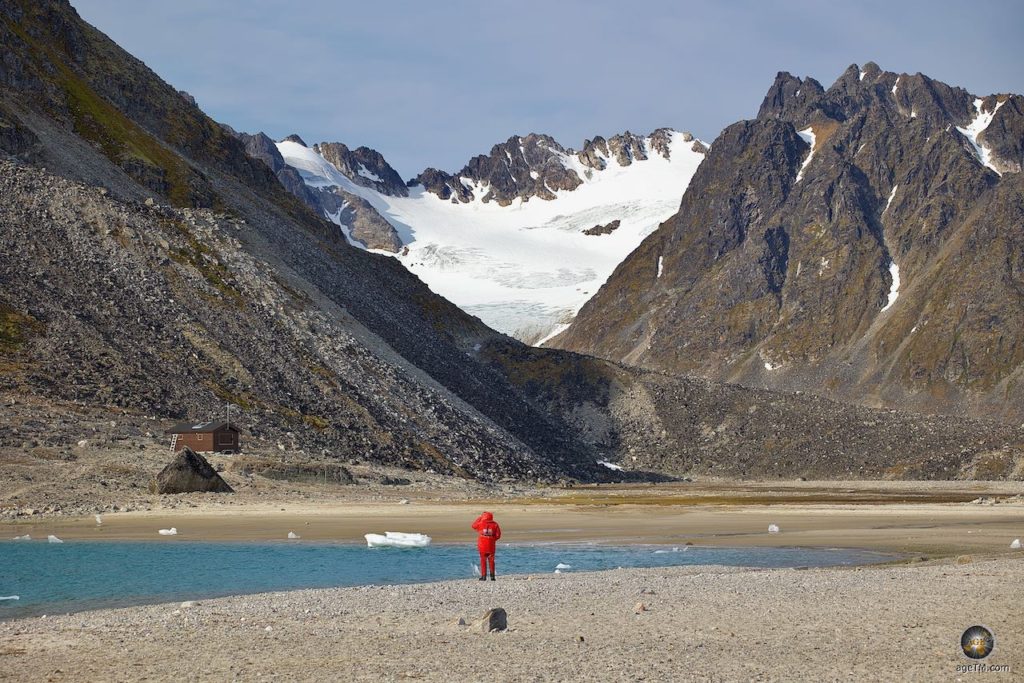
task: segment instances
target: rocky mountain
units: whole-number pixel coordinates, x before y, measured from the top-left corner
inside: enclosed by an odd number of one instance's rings
[[[467,204],[478,198],[484,203],[494,201],[504,207],[516,200],[528,201],[534,197],[546,200],[556,200],[558,191],[572,191],[593,177],[593,172],[607,170],[610,160],[625,168],[635,161],[647,161],[650,154],[657,154],[671,161],[674,131],[663,127],[643,138],[628,131],[607,140],[600,136],[586,141],[579,152],[565,148],[549,136],[540,134],[516,135],[492,148],[489,155],[477,155],[460,171],[453,175],[430,167],[408,183],[411,188],[420,185],[440,198]],[[682,133],[682,141],[690,144],[690,151],[703,155],[707,148],[688,133]]]
[[[363,152],[361,158],[375,170],[342,154],[349,148],[332,142],[308,147],[299,139],[278,142],[279,154],[291,169],[281,180],[308,204],[337,224],[351,242],[363,247],[395,253],[400,261],[435,290],[496,329],[532,344],[562,329],[623,258],[676,209],[687,184],[707,149],[688,134],[660,128],[644,138],[630,133],[587,141],[578,153],[543,135],[515,136],[492,149],[490,156],[477,156],[455,176],[430,168],[398,191],[392,170],[375,153]],[[293,173],[301,175],[306,187],[293,188]],[[390,181],[378,184],[366,175]],[[278,169],[281,162],[274,158],[272,168]]]
[[[1020,477],[1022,430],[993,422],[920,416],[847,406],[811,396],[775,393],[669,376],[557,350],[530,348],[494,331],[434,293],[395,259],[350,247],[338,230],[285,188],[298,175],[312,192],[311,172],[280,149],[324,158],[296,138],[269,145],[267,139],[238,135],[205,117],[197,106],[80,19],[67,2],[0,0],[2,42],[0,94],[0,399],[0,465],[9,481],[30,482],[34,453],[73,458],[77,424],[91,424],[90,440],[117,439],[118,423],[129,423],[134,441],[174,421],[219,415],[226,401],[243,408],[239,421],[252,448],[316,458],[398,466],[484,480],[606,480],[630,475],[599,464],[600,459],[631,469],[746,476]],[[647,162],[609,163],[596,179],[667,159],[650,153]],[[334,184],[371,203],[378,190],[347,181]],[[628,227],[625,216],[617,230],[579,240],[611,240]],[[580,230],[612,222],[579,214]],[[431,194],[436,205],[453,206]]]
[[[254,433],[312,450],[480,478],[593,477],[607,473],[555,415],[540,410],[500,373],[466,354],[478,344],[501,337],[432,292],[394,260],[348,247],[336,229],[287,192],[270,165],[245,153],[248,142],[273,157],[263,140],[243,142],[81,19],[65,1],[32,3],[0,0],[0,30],[4,35],[0,93],[5,151],[16,160],[2,165],[2,259],[0,391],[87,402],[166,419],[218,415],[225,399],[243,407]]]
[[[285,188],[308,205],[316,213],[337,224],[349,243],[367,249],[396,253],[402,247],[402,242],[394,228],[364,199],[335,185],[307,185],[299,173],[285,162],[275,143],[263,133],[253,135],[231,132],[244,142],[248,154],[268,165]],[[387,193],[388,186],[352,171],[352,155],[344,162],[340,149],[348,150],[344,146],[331,143],[322,147],[334,158],[368,187]],[[379,159],[379,163],[386,164],[377,152],[360,147],[362,157]],[[282,142],[306,146],[299,136],[291,135]],[[398,192],[406,193],[406,188],[399,182]],[[319,154],[321,148],[317,147],[312,153]],[[396,173],[388,166],[391,175],[397,177]]]
[[[768,388],[808,391],[871,405],[1019,420],[1024,416],[1024,178],[1020,173],[1024,97],[1007,94],[978,97],[924,76],[890,73],[872,64],[851,67],[826,91],[817,81],[779,73],[755,119],[726,127],[693,178],[678,211],[626,258],[553,345],[670,373],[684,373]]]

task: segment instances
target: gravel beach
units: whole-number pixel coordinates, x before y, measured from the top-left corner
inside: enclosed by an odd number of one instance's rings
[[[990,672],[983,680],[1012,680],[1024,671],[1024,625],[1017,597],[1024,586],[1024,564],[1018,558],[851,569],[741,570],[716,567],[618,570],[596,573],[501,577],[494,583],[471,580],[414,585],[295,591],[92,612],[0,623],[0,681],[358,680],[497,681],[779,680],[930,681],[968,679],[956,667],[973,663],[960,653],[959,638],[965,628],[980,622],[996,633],[996,650],[983,662],[990,667],[1010,667],[1008,672]],[[508,632],[485,633],[473,625],[490,607],[508,610]]]

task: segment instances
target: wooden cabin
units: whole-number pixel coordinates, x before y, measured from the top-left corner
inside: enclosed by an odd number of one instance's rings
[[[240,430],[225,420],[200,423],[179,423],[164,433],[171,435],[171,450],[175,452],[187,446],[196,452],[236,453],[240,451]]]

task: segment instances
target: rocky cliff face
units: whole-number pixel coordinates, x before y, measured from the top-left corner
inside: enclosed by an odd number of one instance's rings
[[[888,73],[872,64],[850,68],[826,91],[815,81],[780,73],[755,119],[731,125],[717,139],[684,195],[679,211],[627,258],[554,345],[667,371],[689,373],[772,388],[801,389],[882,406],[910,406],[917,410],[990,415],[1018,421],[1024,414],[1024,183],[1020,168],[1021,97],[1013,94],[980,98],[920,75]]]
[[[234,133],[244,144],[248,155],[265,163],[275,174],[282,186],[320,215],[337,224],[348,240],[364,248],[397,253],[403,245],[397,231],[366,200],[338,187],[311,187],[306,184],[299,172],[287,164],[272,139],[263,133],[254,134]],[[390,196],[407,196],[407,190],[393,170],[376,151],[361,147],[353,153],[339,143],[326,143],[314,148],[317,153],[323,155],[340,171],[357,177],[356,183]],[[290,135],[286,140],[306,146],[298,135]],[[367,170],[363,161],[381,173],[387,181]]]
[[[536,134],[510,137],[506,142],[495,145],[488,155],[475,156],[461,171],[452,175],[431,167],[409,182],[410,186],[421,185],[428,191],[443,199],[464,203],[480,198],[484,202],[494,201],[504,207],[517,199],[528,201],[534,197],[544,200],[553,200],[558,190],[575,190],[592,171],[606,169],[609,159],[616,159],[621,166],[628,166],[635,160],[647,160],[650,153],[669,158],[670,129],[658,129],[646,138],[627,132],[608,139],[599,136],[586,142],[579,152],[564,147],[548,135]]]
[[[400,197],[408,196],[407,187],[395,170],[388,164],[380,153],[367,147],[362,147],[352,150],[342,143],[322,143],[313,147],[317,152],[355,183],[362,186],[371,188],[384,195]]]

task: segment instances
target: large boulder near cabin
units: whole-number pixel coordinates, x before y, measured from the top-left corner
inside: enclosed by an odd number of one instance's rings
[[[196,453],[186,446],[178,452],[173,461],[164,468],[156,477],[152,485],[153,492],[160,494],[170,494],[198,492],[232,493],[233,489],[223,480],[206,459]]]

